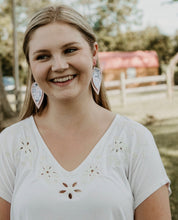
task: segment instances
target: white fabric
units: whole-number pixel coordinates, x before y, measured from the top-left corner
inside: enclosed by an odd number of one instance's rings
[[[131,120],[117,114],[109,128],[93,149],[85,160],[74,170],[70,172],[65,170],[55,159],[41,137],[32,116],[4,130],[0,135],[0,197],[11,203],[11,220],[116,220],[130,220],[134,219],[134,212],[135,208],[154,192],[163,185],[170,182],[161,161],[160,156],[151,133],[143,126]]]

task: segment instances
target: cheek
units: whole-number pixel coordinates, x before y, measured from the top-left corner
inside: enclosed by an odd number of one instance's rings
[[[47,69],[48,68],[44,65],[36,64],[32,64],[31,67],[32,74],[34,78],[36,81],[40,81],[41,79],[46,78],[46,76],[45,72]]]
[[[86,73],[91,73],[93,68],[93,62],[92,57],[87,54],[83,54],[78,57],[75,57],[73,61],[73,63],[75,66],[75,68],[80,70],[81,72]]]

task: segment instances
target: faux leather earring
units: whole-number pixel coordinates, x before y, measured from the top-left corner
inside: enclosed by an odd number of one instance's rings
[[[43,101],[44,95],[44,93],[36,82],[33,82],[31,86],[31,94],[34,102],[37,108],[39,109]]]
[[[100,91],[101,84],[102,78],[102,74],[100,69],[96,67],[94,67],[93,71],[93,75],[92,79],[91,84],[94,90],[97,94],[98,95]]]

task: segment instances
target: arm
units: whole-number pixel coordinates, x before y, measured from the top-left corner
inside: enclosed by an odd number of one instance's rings
[[[1,166],[0,175],[0,220],[10,220],[10,213],[12,196],[13,192],[14,184],[16,169],[14,160],[14,156],[15,148],[13,148],[15,143],[16,136],[15,134],[13,138],[13,134],[12,130],[4,129],[0,134],[0,168]],[[13,129],[16,130],[18,129]]]
[[[10,207],[11,207],[10,203],[1,198],[0,199],[0,220],[10,220]]]
[[[155,192],[145,200],[136,208],[135,213],[135,220],[171,220],[171,215],[169,201],[168,190],[166,185],[165,185],[161,187]]]

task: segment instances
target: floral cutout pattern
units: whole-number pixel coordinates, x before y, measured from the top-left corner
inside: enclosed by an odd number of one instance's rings
[[[18,147],[15,152],[16,153],[17,153],[16,161],[17,160],[22,162],[20,163],[24,166],[28,163],[30,166],[31,168],[32,164],[32,160],[33,158],[32,153],[33,153],[31,144],[30,143],[28,140],[21,140]],[[20,156],[23,155],[22,157]]]
[[[126,147],[121,140],[114,140],[114,145],[112,149],[112,151],[117,153],[120,152],[125,152],[126,151]]]
[[[98,152],[95,156],[90,162],[86,168],[80,175],[79,180],[77,177],[77,182],[75,178],[74,178],[72,183],[69,183],[67,179],[63,181],[62,180],[66,174],[62,171],[60,172],[56,171],[54,163],[53,158],[50,158],[48,154],[44,150],[40,160],[40,168],[38,173],[40,178],[42,178],[49,184],[53,184],[55,187],[57,192],[61,195],[66,195],[66,198],[70,199],[70,200],[74,198],[76,193],[77,194],[84,191],[85,186],[91,183],[92,180],[103,175],[103,155],[102,157],[103,148],[102,151]],[[105,148],[106,152],[106,158],[109,163],[108,165],[112,168],[116,168],[126,159],[127,155],[127,147],[122,140],[116,138],[113,140],[113,144],[111,144]],[[22,157],[21,164],[25,165],[32,160],[33,153],[32,148],[30,143],[27,139],[20,141],[20,146],[18,147],[18,151],[23,153],[24,157]],[[80,187],[78,187],[78,183],[80,183]],[[60,183],[60,188],[58,187]]]
[[[47,156],[43,155],[40,158],[40,164],[39,177],[42,178],[47,182],[51,184],[52,183],[53,185],[53,183],[55,184],[59,182],[60,181],[60,177],[59,174],[58,174],[53,166],[53,164],[49,159]]]
[[[41,176],[45,177],[44,178],[49,180],[55,177],[56,176],[56,172],[53,170],[52,166],[43,166],[41,172]]]
[[[65,189],[59,191],[59,193],[63,193],[61,194],[66,193],[67,194],[69,199],[72,199],[73,197],[73,193],[81,192],[81,190],[80,189],[76,189],[77,182],[75,182],[71,185],[69,185],[65,183],[62,183],[65,188]]]
[[[99,170],[98,166],[93,166],[95,167],[91,166],[90,167],[88,171],[88,175],[91,176],[95,176],[100,174],[100,170]]]
[[[109,165],[114,168],[119,167],[121,163],[127,159],[127,155],[128,149],[127,147],[122,140],[114,139],[114,143],[109,147],[108,160]]]
[[[103,169],[101,165],[102,164],[101,160],[102,160],[101,154],[100,156],[97,156],[92,159],[86,168],[82,173],[80,177],[80,184],[82,184],[84,186],[88,184],[89,183],[90,183],[95,179],[103,174]]]
[[[22,151],[26,154],[33,152],[31,150],[31,149],[30,145],[28,141],[24,142],[25,141],[21,141],[21,144],[20,151]]]

